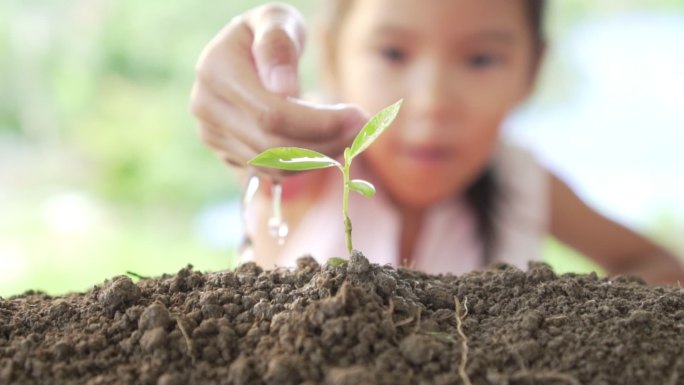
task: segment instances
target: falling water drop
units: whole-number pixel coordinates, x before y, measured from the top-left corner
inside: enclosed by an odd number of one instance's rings
[[[268,227],[270,235],[277,239],[279,245],[283,245],[286,237],[290,229],[283,219],[281,206],[282,202],[282,185],[278,182],[273,182],[271,198],[272,200],[272,214],[268,221]]]
[[[255,174],[251,174],[242,191],[240,206],[243,232],[242,241],[238,250],[239,257],[241,262],[244,262],[253,260],[253,244],[251,236],[248,229],[248,222],[247,211],[259,187],[260,182],[259,177]]]

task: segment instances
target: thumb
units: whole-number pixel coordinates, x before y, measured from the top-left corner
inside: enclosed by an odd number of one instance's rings
[[[257,9],[250,19],[254,37],[252,48],[252,54],[262,83],[268,91],[285,96],[298,96],[299,90],[298,61],[304,46],[305,38],[305,30],[302,15],[294,8],[284,4],[270,4]]]

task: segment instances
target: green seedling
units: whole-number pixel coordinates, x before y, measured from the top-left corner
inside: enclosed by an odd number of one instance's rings
[[[352,225],[348,214],[349,198],[349,191],[352,190],[369,198],[375,196],[376,189],[370,182],[359,179],[350,180],[350,167],[353,159],[368,148],[392,123],[397,116],[403,100],[399,101],[381,111],[370,119],[356,136],[351,146],[344,149],[344,164],[330,157],[315,151],[296,147],[279,147],[266,150],[248,162],[250,165],[292,171],[305,171],[332,167],[336,167],[342,172],[343,180],[343,215],[347,248],[350,255],[353,249],[352,242]]]

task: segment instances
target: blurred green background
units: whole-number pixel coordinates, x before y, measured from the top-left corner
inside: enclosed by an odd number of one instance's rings
[[[237,187],[228,169],[196,140],[195,122],[188,111],[188,97],[194,75],[194,64],[203,47],[232,16],[264,1],[228,0],[219,1],[49,0],[7,0],[0,2],[0,296],[9,296],[32,288],[55,294],[84,289],[109,277],[129,271],[147,276],[174,272],[189,263],[202,270],[216,270],[234,266],[235,260],[231,245],[217,245],[197,235],[198,214],[210,206],[236,197]],[[654,9],[683,11],[682,1],[559,1],[553,1],[547,25],[553,40],[562,37],[579,22],[630,9]],[[563,68],[563,58],[552,55],[536,100],[540,103],[561,99],[568,79]],[[676,237],[682,227],[681,216],[655,215],[647,231],[672,247],[684,252]],[[593,266],[549,239],[546,256],[558,271],[589,271]],[[308,49],[304,59],[304,89],[315,89],[315,44]],[[310,15],[313,0],[291,2]]]

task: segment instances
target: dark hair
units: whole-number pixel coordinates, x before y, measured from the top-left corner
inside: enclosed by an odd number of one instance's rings
[[[467,203],[475,216],[477,223],[477,232],[483,246],[482,251],[485,264],[493,262],[498,240],[496,229],[496,222],[500,207],[501,200],[506,198],[502,192],[492,165],[490,164],[473,184],[467,189],[465,194]],[[543,21],[546,0],[527,0],[529,18],[532,28],[533,38],[538,51],[543,47],[545,40]]]
[[[485,264],[489,264],[493,261],[495,250],[497,244],[496,221],[499,207],[498,202],[502,194],[492,166],[489,166],[484,172],[466,191],[465,195],[467,203],[475,216],[477,221],[477,232],[482,244],[482,253]]]
[[[528,4],[528,13],[534,39],[536,44],[541,47],[544,43],[546,39],[544,29],[544,17],[546,5],[546,0],[527,0]]]

